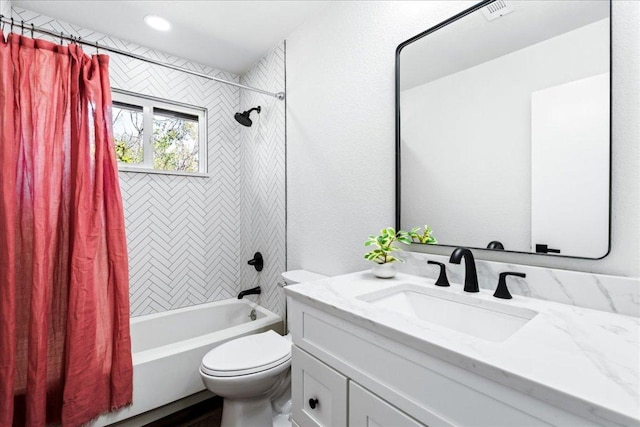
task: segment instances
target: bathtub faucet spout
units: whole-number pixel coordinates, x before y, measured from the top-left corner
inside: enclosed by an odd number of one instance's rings
[[[249,295],[257,294],[261,294],[261,290],[260,286],[258,286],[251,289],[246,290],[242,291],[238,294],[238,299],[242,299],[244,296]]]

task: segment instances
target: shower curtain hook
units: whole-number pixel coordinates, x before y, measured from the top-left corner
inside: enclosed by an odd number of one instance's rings
[[[21,35],[24,36],[24,20],[22,20],[21,23]]]
[[[35,24],[31,23],[31,37],[33,40],[34,36],[34,25]]]
[[[4,16],[3,14],[0,14],[0,23],[1,21],[0,29],[3,33],[5,28]]]
[[[13,34],[14,23],[14,19],[12,16],[11,21],[11,26],[10,30]]]
[[[99,55],[99,48],[98,41],[96,41],[95,44],[96,51],[96,55]]]

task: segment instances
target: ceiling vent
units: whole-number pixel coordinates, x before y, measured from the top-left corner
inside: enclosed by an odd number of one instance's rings
[[[483,14],[488,21],[492,21],[503,16],[508,14],[514,11],[514,9],[511,2],[507,3],[506,1],[502,0],[498,0],[493,2],[482,9]]]

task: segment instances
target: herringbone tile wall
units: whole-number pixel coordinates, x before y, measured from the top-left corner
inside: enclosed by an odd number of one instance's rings
[[[253,124],[250,128],[242,127],[240,131],[241,170],[242,252],[244,258],[250,259],[256,251],[262,252],[265,262],[264,270],[259,273],[252,268],[243,267],[241,271],[242,288],[249,288],[260,284],[263,292],[259,299],[261,305],[281,315],[284,315],[284,297],[282,289],[277,286],[281,273],[286,270],[286,213],[285,136],[285,103],[275,98],[248,91],[240,91],[240,106],[242,111],[261,105],[261,114],[252,113]],[[275,92],[283,91],[285,87],[285,43],[283,42],[257,63],[241,77],[241,83]]]
[[[280,269],[284,262],[284,232],[282,228],[284,213],[284,164],[282,155],[270,150],[256,152],[240,151],[240,127],[232,117],[240,108],[240,94],[238,89],[110,53],[112,87],[208,108],[208,158],[209,178],[190,177],[120,172],[120,178],[126,218],[130,268],[130,289],[132,317],[210,301],[235,297],[239,290],[255,283],[254,278],[239,278],[249,270],[246,261],[250,249],[241,242],[252,237],[241,232],[243,220],[256,221],[255,227],[278,230],[277,238],[269,235],[262,250],[266,256],[268,271]],[[94,41],[237,82],[240,77],[49,18],[14,6],[12,13],[14,18],[59,32],[80,36],[83,40]],[[258,145],[277,144],[280,151],[284,151],[284,102],[259,99],[265,108],[262,122],[243,135],[243,150],[260,138]],[[282,53],[273,54],[257,64],[245,80],[275,91],[284,88]],[[253,196],[241,197],[242,191],[269,188],[264,194],[277,193],[279,198],[271,202],[261,198],[248,204],[254,210],[248,217],[239,214]],[[271,167],[276,171],[277,179],[253,184],[253,179],[265,176]],[[266,138],[251,136],[258,129],[266,134]],[[269,76],[270,72],[277,72],[275,79]],[[272,301],[267,291],[267,305]],[[271,244],[278,248],[273,253]]]

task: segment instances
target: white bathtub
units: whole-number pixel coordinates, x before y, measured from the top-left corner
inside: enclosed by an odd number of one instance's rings
[[[200,377],[199,368],[203,356],[210,350],[220,344],[238,337],[263,332],[270,329],[282,333],[282,317],[246,300],[229,299],[135,318],[131,319],[131,330],[133,361],[133,405],[115,413],[103,415],[91,424],[92,427],[103,426],[129,418],[201,391],[205,389]],[[256,309],[257,319],[252,321],[250,315],[252,309]]]

